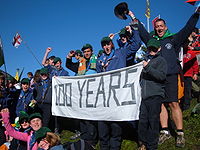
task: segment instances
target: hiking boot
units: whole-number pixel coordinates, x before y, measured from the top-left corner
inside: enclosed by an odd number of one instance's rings
[[[181,148],[185,147],[185,142],[184,133],[182,132],[177,132],[176,143],[176,147],[180,147]]]
[[[145,145],[141,145],[138,149],[139,150],[146,150],[146,149]]]
[[[160,133],[159,140],[158,144],[163,144],[164,142],[172,137],[170,133],[168,132],[170,131],[161,130]]]

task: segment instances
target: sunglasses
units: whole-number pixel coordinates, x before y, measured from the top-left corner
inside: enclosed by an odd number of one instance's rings
[[[21,119],[23,120],[19,120],[19,124],[27,123],[28,121],[28,119]]]

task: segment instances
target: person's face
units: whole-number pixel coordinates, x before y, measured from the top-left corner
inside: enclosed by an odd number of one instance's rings
[[[126,43],[127,42],[127,38],[124,36],[120,36],[120,39],[122,43]]]
[[[46,74],[40,74],[40,76],[42,80],[46,80],[48,77],[48,75]]]
[[[154,28],[156,32],[159,37],[163,37],[167,29],[167,27],[164,23],[163,21],[157,21],[159,22],[155,22],[155,28]]]
[[[48,64],[53,66],[54,64],[53,60],[54,61],[53,59],[49,59]]]
[[[26,83],[23,83],[22,86],[22,90],[25,92],[29,89],[30,85]]]
[[[38,147],[44,149],[44,150],[48,150],[50,145],[50,144],[46,139],[45,137],[44,139],[43,139],[39,142]]]
[[[85,58],[88,59],[90,58],[92,54],[92,50],[89,48],[88,48],[84,50],[83,53]]]
[[[105,53],[108,54],[110,54],[112,50],[112,42],[111,41],[108,43],[104,43],[102,48],[103,48]]]
[[[75,57],[78,61],[80,57],[80,56],[76,54],[75,53]]]
[[[10,88],[14,86],[14,83],[12,81],[8,80],[7,83],[7,88]]]
[[[42,126],[42,120],[39,118],[35,118],[30,121],[30,125],[34,131],[35,131],[39,130]]]
[[[24,129],[28,128],[30,125],[28,121],[23,121],[23,123],[20,123],[21,127]]]
[[[54,66],[59,69],[61,68],[61,62],[59,61],[55,63]]]

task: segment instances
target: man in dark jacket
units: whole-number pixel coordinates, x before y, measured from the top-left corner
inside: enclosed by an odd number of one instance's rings
[[[165,96],[165,93],[164,86],[166,78],[167,66],[166,60],[162,57],[161,57],[159,52],[161,48],[160,46],[160,42],[159,41],[155,39],[151,39],[147,44],[147,50],[149,53],[146,60],[143,61],[143,65],[144,67],[141,74],[142,99],[140,107],[138,130],[139,141],[141,141],[143,145],[140,146],[142,147],[146,146],[145,147],[150,150],[152,149],[156,149],[159,147],[157,146],[159,135],[159,124],[161,108],[162,101]]]
[[[163,19],[159,19],[155,21],[154,26],[154,30],[150,35],[144,27],[139,20],[135,19],[134,14],[130,11],[129,10],[129,14],[133,19],[133,23],[138,22],[138,28],[142,40],[146,45],[149,40],[149,39],[154,38],[160,41],[161,43],[161,56],[163,56],[167,62],[168,69],[167,72],[167,77],[166,79],[167,81],[165,85],[165,89],[167,97],[164,101],[162,105],[162,109],[160,117],[161,125],[162,129],[160,133],[159,143],[161,144],[166,140],[170,138],[171,136],[168,129],[168,113],[166,108],[164,104],[168,104],[172,112],[172,118],[176,126],[177,131],[176,146],[180,147],[184,147],[185,146],[185,142],[183,128],[182,112],[179,105],[178,100],[178,81],[179,65],[177,57],[179,52],[180,47],[181,47],[192,31],[195,27],[198,21],[199,17],[199,12],[195,12],[190,18],[184,27],[176,34],[171,34],[168,29],[164,20]]]

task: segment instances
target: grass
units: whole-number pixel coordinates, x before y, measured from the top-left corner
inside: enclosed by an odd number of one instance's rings
[[[191,112],[194,107],[197,103],[195,99],[194,98],[191,102],[191,106],[189,110],[183,112],[184,134],[185,133],[186,144],[184,148],[179,148],[175,147],[175,136],[162,144],[163,145],[159,145],[158,149],[161,150],[180,150],[178,149],[185,150],[200,150],[200,114],[193,116],[191,116]],[[137,145],[136,141],[132,140],[130,139],[132,138],[126,138],[126,136],[122,142],[121,150],[135,150],[137,149]],[[75,134],[74,133],[67,130],[63,130],[60,135],[62,144],[63,143],[69,142],[73,142],[73,140],[70,140],[70,137]],[[100,150],[99,145],[97,145],[95,149]],[[132,136],[134,137],[134,132]],[[127,133],[130,134],[130,133],[131,132]],[[173,136],[173,133],[172,134]]]

